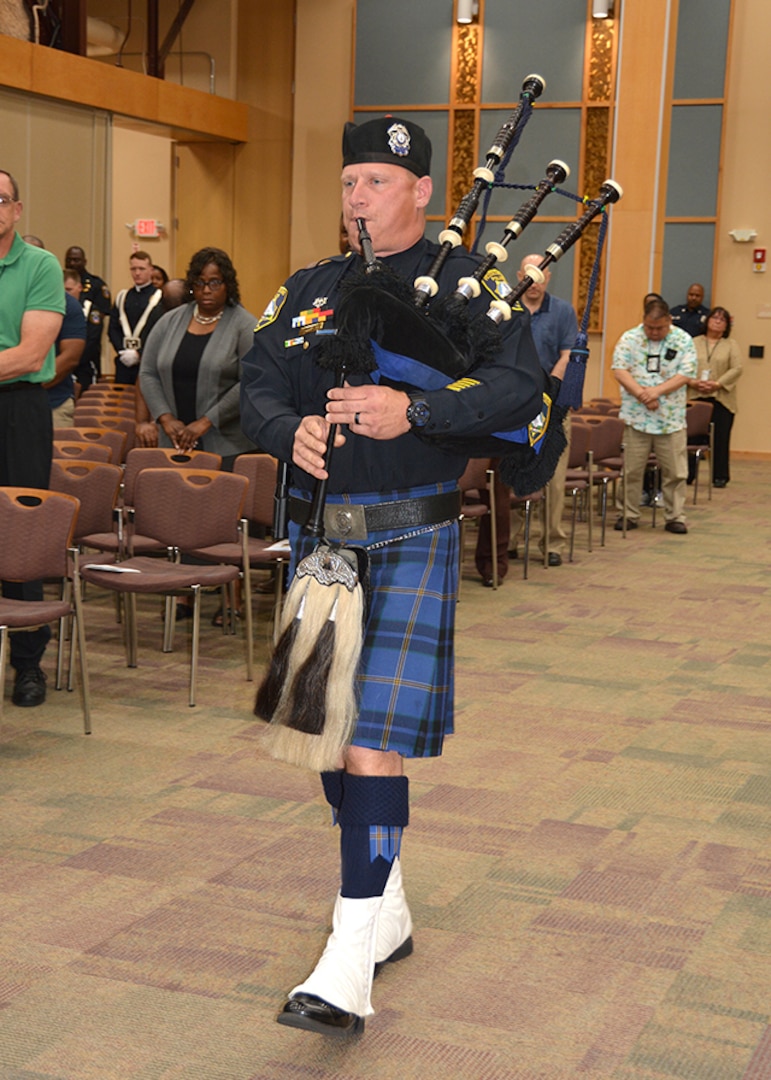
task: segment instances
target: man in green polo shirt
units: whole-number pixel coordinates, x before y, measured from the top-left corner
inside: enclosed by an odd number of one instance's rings
[[[62,272],[53,254],[25,243],[15,229],[23,210],[17,183],[9,172],[0,169],[0,486],[49,488],[53,437],[51,411],[43,384],[55,376],[55,341],[61,327],[65,306]],[[16,672],[12,701],[19,706],[37,706],[45,700],[46,680],[40,665],[51,631],[47,625],[37,630],[11,634],[11,662]],[[2,595],[10,599],[42,600],[42,583],[2,582]]]

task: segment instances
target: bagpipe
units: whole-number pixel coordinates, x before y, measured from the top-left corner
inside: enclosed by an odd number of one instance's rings
[[[596,198],[585,201],[584,213],[566,226],[540,258],[540,266],[527,266],[523,279],[512,287],[500,273],[495,275],[495,295],[485,313],[469,317],[469,302],[480,297],[483,285],[494,269],[508,258],[508,247],[536,216],[543,202],[569,175],[568,165],[557,159],[550,161],[532,196],[521,205],[504,229],[502,239],[486,243],[485,253],[471,275],[460,278],[454,291],[436,300],[440,273],[472,220],[485,185],[494,184],[494,169],[504,162],[528,118],[527,107],[546,85],[539,75],[528,75],[523,84],[520,104],[498,133],[484,165],[474,171],[474,182],[445,230],[439,234],[440,248],[427,272],[410,285],[376,260],[361,241],[363,259],[361,269],[346,279],[336,311],[337,333],[324,344],[321,362],[331,368],[366,371],[376,383],[384,379],[422,391],[435,391],[470,376],[503,350],[502,327],[511,320],[518,301],[533,283],[544,281],[543,269],[556,262],[578,241],[593,218],[604,215],[583,323],[563,380],[554,380],[542,373],[545,385],[541,410],[525,422],[513,422],[511,430],[471,436],[415,432],[419,437],[466,456],[500,456],[502,476],[518,495],[529,495],[549,481],[566,444],[562,421],[569,407],[579,407],[588,354],[586,333],[607,219],[604,211],[624,194],[619,184],[608,178]],[[526,348],[520,337],[519,350]]]
[[[552,160],[531,196],[506,224],[501,241],[487,243],[484,256],[471,274],[460,278],[454,291],[437,300],[440,273],[476,213],[482,193],[495,182],[495,172],[507,158],[546,83],[540,76],[530,75],[524,80],[519,104],[498,133],[483,165],[474,171],[474,183],[439,238],[440,247],[427,272],[411,283],[403,280],[376,257],[364,220],[357,221],[362,262],[343,280],[335,310],[336,331],[315,349],[318,365],[331,372],[338,387],[355,372],[422,391],[439,390],[480,369],[503,350],[502,327],[511,322],[517,303],[533,283],[544,281],[543,269],[560,259],[579,239],[589,223],[623,195],[616,181],[607,180],[579,218],[565,227],[543,253],[540,266],[527,265],[522,280],[513,287],[497,274],[495,295],[487,309],[469,316],[469,302],[478,298],[488,274],[508,257],[508,246],[521,235],[544,201],[570,173],[562,161]],[[255,714],[270,723],[266,739],[272,756],[319,771],[341,767],[341,754],[352,738],[357,714],[355,683],[367,611],[368,561],[366,549],[324,537],[327,480],[319,480],[316,485],[304,533],[317,541],[312,553],[299,561],[286,597],[278,641],[256,699]],[[548,481],[566,444],[562,419],[569,406],[560,401],[561,385],[542,373],[546,384],[541,412],[534,418],[532,404],[524,424],[483,436],[455,437],[415,434],[468,456],[501,456],[501,476],[519,494],[530,494]],[[337,427],[330,426],[326,447],[326,470],[329,475]],[[542,371],[528,330],[528,361],[541,376]],[[583,380],[585,357],[572,381],[571,395]],[[277,527],[281,528],[286,518],[277,497]],[[286,489],[286,471],[280,472],[280,484]]]

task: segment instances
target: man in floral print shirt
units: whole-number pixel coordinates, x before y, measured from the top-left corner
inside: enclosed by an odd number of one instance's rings
[[[620,417],[626,421],[625,435],[626,505],[619,501],[618,507],[622,514],[614,528],[623,529],[625,516],[627,529],[637,528],[643,476],[650,452],[655,452],[661,470],[667,532],[686,534],[685,511],[687,467],[686,388],[688,379],[696,376],[697,360],[692,338],[684,331],[672,325],[669,309],[664,301],[651,299],[645,307],[643,323],[623,333],[614,350],[612,368],[621,389]]]

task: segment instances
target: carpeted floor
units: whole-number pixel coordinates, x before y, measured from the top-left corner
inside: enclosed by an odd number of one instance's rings
[[[517,561],[498,592],[480,587],[469,556],[458,617],[457,730],[442,759],[411,764],[412,822],[404,837],[403,864],[416,926],[414,956],[380,974],[364,1037],[341,1043],[276,1025],[285,992],[308,972],[325,942],[335,890],[337,838],[314,776],[268,760],[260,752],[260,724],[249,715],[254,688],[244,680],[243,643],[204,626],[198,707],[186,706],[188,624],[180,626],[175,654],[162,656],[159,604],[145,605],[139,669],[127,670],[111,602],[91,590],[86,607],[93,694],[93,736],[83,737],[78,695],[51,691],[44,708],[17,710],[6,696],[0,735],[0,1080],[356,1080],[370,1078],[501,1080],[769,1080],[771,1073],[771,609],[769,590],[771,463],[737,462],[731,486],[689,509],[690,534],[681,538],[647,526],[588,554],[581,531],[574,564],[547,570],[534,564],[525,583]],[[268,598],[264,598],[258,633],[263,656],[269,635]]]

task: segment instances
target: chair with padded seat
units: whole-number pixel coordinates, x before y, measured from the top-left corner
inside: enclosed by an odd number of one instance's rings
[[[86,461],[111,463],[113,454],[111,448],[100,444],[90,444],[83,441],[70,441],[55,439],[53,443],[53,458],[68,461]]]
[[[587,470],[592,488],[598,487],[600,496],[601,546],[605,546],[608,498],[608,488],[612,487],[614,495],[621,472],[625,423],[618,418],[605,414],[599,423],[590,425],[590,434],[587,455]]]
[[[193,595],[192,639],[188,704],[195,706],[199,648],[201,592],[219,589],[238,578],[238,567],[221,564],[179,562],[181,551],[237,541],[248,485],[246,477],[227,472],[194,468],[145,468],[137,475],[134,491],[134,515],[138,534],[148,537],[166,549],[168,559],[133,554],[131,533],[127,538],[127,559],[111,566],[83,563],[79,576],[89,584],[114,591],[126,599],[126,645],[127,667],[137,667],[138,640],[136,599],[138,595],[156,595],[170,598],[182,595]],[[172,652],[173,619],[164,621],[163,652]]]
[[[573,422],[571,428],[568,463],[565,482],[565,493],[571,496],[572,504],[571,527],[569,551],[569,562],[573,561],[579,500],[586,503],[588,542],[588,550],[592,551],[592,515],[591,498],[585,498],[586,493],[590,491],[591,486],[589,473],[586,467],[591,433],[591,425],[587,423]]]
[[[84,732],[91,734],[88,672],[80,590],[77,586],[77,551],[72,547],[79,507],[78,498],[61,492],[17,487],[0,487],[0,581],[24,582],[56,579],[61,585],[60,598],[29,601],[0,597],[0,713],[9,647],[9,631],[31,630],[52,622],[59,624],[56,688],[60,690],[62,683],[63,653],[67,622],[72,619],[74,626],[68,689],[72,688],[75,640],[79,659]]]
[[[119,490],[124,471],[118,466],[106,462],[80,461],[70,461],[55,458],[52,463],[49,489],[73,495],[80,501],[80,507],[73,543],[81,549],[85,547],[118,554],[118,535],[115,523]]]
[[[694,506],[697,501],[699,486],[700,463],[702,459],[706,458],[709,466],[708,483],[708,500],[712,499],[712,478],[714,459],[713,451],[714,447],[714,425],[712,421],[713,406],[711,402],[695,400],[687,403],[686,412],[687,446],[687,453],[695,455],[694,491],[693,502]]]
[[[92,445],[104,445],[110,447],[112,455],[111,460],[114,464],[122,464],[125,459],[127,436],[123,431],[105,429],[95,425],[61,428],[54,428],[54,441],[82,441]]]
[[[549,534],[548,513],[548,500],[546,496],[547,486],[527,495],[519,496],[510,491],[509,498],[511,510],[522,510],[524,514],[523,561],[523,581],[528,579],[530,539],[532,518],[532,510],[534,505],[540,506],[542,510],[542,536],[546,538]],[[548,545],[544,542],[543,566],[548,567]]]
[[[116,398],[121,398],[127,401],[135,402],[137,395],[137,387],[133,384],[125,384],[101,379],[96,382],[91,383],[81,394],[80,401],[87,397],[104,396]]]
[[[125,436],[125,444],[124,455],[134,447],[136,422],[135,418],[116,412],[102,410],[92,413],[90,409],[83,411],[76,408],[73,415],[73,425],[75,429],[96,427],[101,429],[122,432]]]
[[[496,509],[494,485],[494,472],[491,458],[471,458],[458,481],[461,499],[459,558],[458,600],[461,592],[462,572],[466,539],[466,524],[469,519],[480,519],[486,516],[490,516],[492,564],[492,589],[498,589]],[[482,496],[484,492],[487,496],[487,501]]]
[[[260,453],[244,453],[235,459],[233,470],[234,474],[246,477],[249,484],[243,517],[240,523],[240,537],[238,542],[223,543],[203,548],[185,549],[185,553],[193,557],[238,566],[242,576],[242,597],[247,645],[247,679],[253,679],[253,615],[251,573],[254,568],[272,569],[274,574],[274,603],[273,632],[274,642],[278,637],[284,582],[284,568],[290,559],[288,550],[276,547],[271,537],[264,538],[250,535],[250,525],[267,535],[272,530],[278,463],[271,455]],[[223,595],[223,631],[228,629],[228,617]],[[229,627],[235,633],[235,619],[230,617]]]

